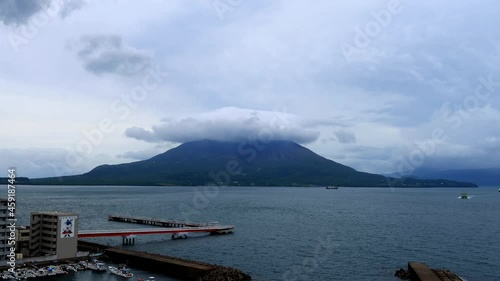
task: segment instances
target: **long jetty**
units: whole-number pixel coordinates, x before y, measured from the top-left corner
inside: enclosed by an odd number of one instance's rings
[[[209,226],[205,227],[191,227],[161,228],[129,229],[102,230],[84,230],[78,232],[78,238],[93,238],[104,237],[123,236],[139,235],[158,234],[165,234],[188,233],[192,232],[197,233],[204,232],[214,234],[226,234],[234,232],[234,226]]]
[[[131,223],[147,225],[165,227],[171,228],[190,227],[204,227],[216,225],[219,223],[203,223],[191,222],[171,220],[164,220],[155,218],[151,218],[133,217],[125,216],[109,215],[108,218],[109,221],[114,221],[127,223]]]
[[[128,216],[108,215],[108,220],[118,222],[139,224],[159,227],[157,228],[133,229],[105,230],[97,230],[79,231],[78,236],[82,238],[110,237],[115,236],[122,236],[124,246],[134,244],[136,235],[156,234],[173,234],[172,239],[187,238],[187,232],[197,233],[204,232],[211,235],[230,234],[234,232],[234,225],[221,225],[217,222],[206,223],[188,222],[184,221],[168,220],[154,218],[132,217]]]

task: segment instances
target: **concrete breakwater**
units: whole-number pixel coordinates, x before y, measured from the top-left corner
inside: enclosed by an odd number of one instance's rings
[[[83,241],[79,241],[79,249],[90,251],[100,251],[111,260],[116,263],[126,263],[130,266],[139,268],[153,272],[164,274],[181,280],[192,281],[213,281],[217,280],[226,281],[246,281],[251,280],[251,277],[237,269],[231,268],[195,261],[157,254],[129,250],[121,248],[112,247]]]
[[[449,270],[443,269],[433,269],[429,268],[426,264],[418,262],[408,262],[408,270],[400,269],[396,271],[395,276],[400,278],[404,280],[425,281],[463,281],[460,277]]]

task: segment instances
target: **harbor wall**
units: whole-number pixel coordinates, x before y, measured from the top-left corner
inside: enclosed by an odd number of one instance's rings
[[[129,250],[121,248],[113,247],[85,241],[79,241],[79,250],[83,251],[98,252],[103,252],[105,257],[109,258],[113,263],[125,263],[130,266],[139,268],[153,272],[164,274],[182,280],[190,281],[201,280],[205,281],[218,280],[223,280],[214,278],[214,274],[219,277],[224,276],[231,277],[226,280],[245,281],[251,280],[250,276],[236,269],[210,264],[163,255]]]
[[[417,262],[409,262],[408,265],[408,270],[411,276],[412,276],[412,280],[419,281],[441,281],[441,280],[428,266],[423,263]]]
[[[214,268],[213,266],[206,266],[191,262],[180,261],[172,258],[143,252],[132,251],[116,248],[109,248],[105,250],[105,254],[114,262],[119,263],[126,263],[130,266],[137,267],[146,270],[160,273],[184,280],[195,280],[201,277]]]

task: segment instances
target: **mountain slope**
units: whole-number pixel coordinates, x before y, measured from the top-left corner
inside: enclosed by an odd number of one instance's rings
[[[185,143],[173,149],[169,150],[150,159],[126,164],[98,166],[89,172],[81,175],[58,178],[33,179],[32,184],[98,184],[121,185],[197,185],[218,184],[222,185],[291,186],[320,186],[329,185],[352,186],[387,186],[389,181],[383,176],[360,172],[346,166],[320,156],[299,144],[289,141],[273,141],[264,145],[260,144],[251,145],[244,142],[225,142],[209,140],[202,140]],[[453,182],[444,180],[432,181],[408,179],[394,181],[396,186],[474,186],[473,184]]]

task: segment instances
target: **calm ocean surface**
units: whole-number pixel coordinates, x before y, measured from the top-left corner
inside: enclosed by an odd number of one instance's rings
[[[395,270],[406,265],[408,261],[422,261],[434,268],[448,268],[470,281],[500,280],[500,193],[497,188],[467,189],[471,200],[457,199],[463,189],[411,189],[345,188],[330,191],[324,188],[228,187],[215,194],[210,190],[209,198],[200,201],[200,194],[190,187],[113,187],[19,186],[17,190],[17,215],[20,224],[29,224],[29,211],[66,211],[79,213],[81,230],[145,227],[138,225],[108,222],[107,215],[112,214],[161,218],[186,219],[203,222],[217,221],[223,224],[233,224],[237,227],[234,235],[190,237],[186,240],[171,240],[169,236],[153,235],[136,237],[136,244],[126,248],[158,253],[235,267],[249,273],[254,280],[372,280],[377,281],[400,280],[392,276]],[[54,280],[121,280],[111,275],[84,272],[59,278]],[[103,244],[121,245],[121,237],[93,240]],[[138,277],[157,276],[157,281],[172,279],[145,272],[133,271]],[[192,207],[196,212],[184,216]],[[194,209],[193,198],[197,202]]]

